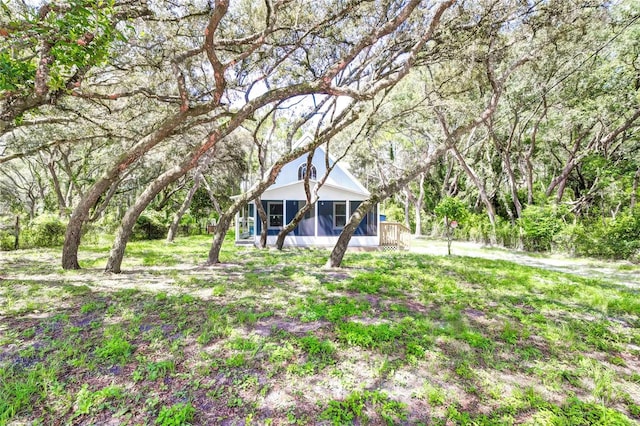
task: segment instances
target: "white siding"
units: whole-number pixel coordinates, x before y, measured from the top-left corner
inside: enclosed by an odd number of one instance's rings
[[[351,173],[346,170],[339,164],[331,171],[330,175],[325,184],[329,186],[341,187],[348,191],[361,194],[368,195],[368,191],[363,187]],[[306,163],[307,155],[304,155],[289,163],[282,168],[274,184],[271,188],[273,189],[293,183],[298,181],[298,170],[301,165]],[[318,180],[322,178],[326,172],[325,159],[325,151],[321,148],[317,148],[314,153],[312,164],[316,167]],[[292,199],[290,196],[286,199]],[[333,164],[332,160],[329,164]]]

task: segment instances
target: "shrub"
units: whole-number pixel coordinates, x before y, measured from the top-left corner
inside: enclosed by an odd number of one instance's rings
[[[64,240],[66,225],[57,215],[51,214],[44,214],[37,217],[28,224],[21,236],[25,246],[30,247],[53,247],[61,245]]]
[[[522,231],[523,244],[525,249],[531,251],[546,251],[551,249],[552,243],[555,235],[559,233],[565,224],[565,220],[569,213],[565,206],[550,205],[540,206],[530,205],[525,208],[519,221]]]
[[[165,237],[168,230],[168,227],[157,213],[153,212],[143,213],[137,220],[134,229],[133,239],[138,240],[146,240],[161,239]]]
[[[496,217],[496,242],[501,245],[505,247],[513,248],[517,248],[520,243],[520,230],[518,226],[514,226],[511,222],[500,217]],[[487,217],[488,229],[490,229],[490,224]]]
[[[199,233],[200,227],[198,221],[196,217],[186,212],[181,218],[179,225],[179,230],[181,234],[186,235],[195,235]]]
[[[488,217],[486,214],[469,214],[465,220],[465,226],[459,231],[459,235],[466,239],[477,242],[487,244],[491,242],[492,227]]]
[[[627,425],[631,426],[633,422],[623,414],[613,409],[600,404],[583,402],[572,396],[562,407],[552,407],[549,409],[543,409],[534,419],[537,424],[572,425],[615,425],[623,426]]]
[[[15,243],[15,235],[11,232],[4,231],[0,230],[0,251],[7,251],[12,250],[16,247],[14,247]]]
[[[630,259],[637,255],[640,250],[640,212],[634,215],[627,213],[621,213],[615,219],[609,218],[603,222],[599,220],[576,227],[573,234],[576,254],[590,256],[620,259]]]
[[[458,222],[463,222],[468,215],[468,213],[466,205],[458,199],[453,197],[444,197],[437,205],[434,210],[437,217],[444,219],[445,227],[445,232],[448,244],[448,254],[451,255],[451,245],[454,231],[458,226]]]
[[[387,221],[404,223],[405,216],[404,211],[401,207],[395,204],[389,203],[384,210],[386,217]]]

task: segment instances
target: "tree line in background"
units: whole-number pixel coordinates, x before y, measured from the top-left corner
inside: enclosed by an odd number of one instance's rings
[[[217,223],[208,262],[219,262],[219,251],[235,214],[272,184],[282,166],[322,145],[335,157],[347,162],[373,194],[352,214],[327,264],[339,266],[351,234],[371,206],[383,201],[389,218],[404,221],[418,234],[448,234],[436,207],[457,199],[466,207],[455,236],[530,250],[560,249],[580,254],[632,259],[640,249],[640,213],[636,207],[640,170],[638,127],[640,108],[640,6],[631,1],[514,1],[507,0],[430,2],[414,0],[298,2],[290,0],[190,2],[187,6],[166,2],[71,1],[30,6],[16,1],[0,8],[0,211],[12,225],[16,214],[22,217],[21,246],[63,245],[62,266],[77,269],[80,243],[103,234],[115,235],[106,271],[118,272],[130,238],[173,238],[180,228],[201,229],[214,218]],[[2,249],[14,248],[12,230],[0,230]],[[308,203],[314,202],[313,187],[320,184],[307,178]],[[308,144],[294,144],[305,133],[312,135]]]

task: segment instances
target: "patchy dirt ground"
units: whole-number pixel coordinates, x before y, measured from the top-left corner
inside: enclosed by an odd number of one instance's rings
[[[0,424],[374,424],[572,424],[612,419],[629,425],[640,418],[640,304],[633,271],[624,265],[608,265],[625,279],[604,271],[587,278],[568,269],[574,263],[553,264],[547,259],[513,254],[522,262],[513,263],[503,251],[454,244],[455,257],[439,256],[443,243],[419,241],[413,252],[349,252],[343,270],[323,270],[328,251],[293,249],[283,252],[226,246],[222,265],[203,266],[208,238],[181,239],[173,246],[150,242],[132,243],[121,275],[105,274],[100,269],[106,257],[106,247],[92,247],[81,252],[82,271],[61,271],[57,250],[31,250],[1,254],[0,268]]]

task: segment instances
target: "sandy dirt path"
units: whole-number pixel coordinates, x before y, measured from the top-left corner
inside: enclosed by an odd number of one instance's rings
[[[490,247],[475,243],[454,241],[452,245],[452,255],[484,258],[488,259],[509,261],[524,265],[573,274],[590,278],[611,280],[635,289],[640,289],[640,265],[635,265],[629,262],[621,261],[606,261],[587,258],[578,258],[555,254],[539,254],[533,255],[523,252],[494,247]],[[447,245],[445,241],[418,238],[412,241],[411,252],[442,256],[447,255]]]

